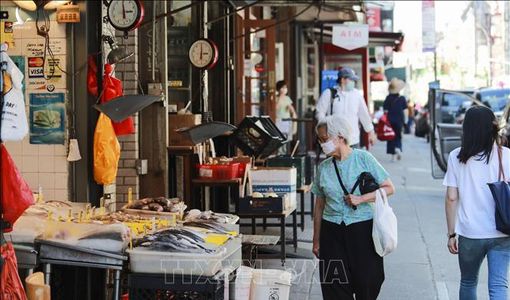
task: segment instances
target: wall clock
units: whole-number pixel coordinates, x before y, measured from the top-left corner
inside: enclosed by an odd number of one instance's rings
[[[208,39],[198,39],[190,45],[189,54],[189,59],[193,66],[200,69],[209,69],[213,68],[216,64],[218,60],[218,49],[215,43]]]
[[[142,2],[139,0],[113,0],[108,3],[107,16],[108,20],[115,29],[126,32],[131,31],[139,27],[143,19],[144,15],[144,8]]]

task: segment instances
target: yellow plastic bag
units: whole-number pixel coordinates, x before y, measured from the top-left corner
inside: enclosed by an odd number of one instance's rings
[[[118,164],[120,156],[120,145],[117,139],[111,120],[105,115],[101,113],[98,119],[94,135],[94,178],[97,183],[104,185],[114,183],[116,179]]]

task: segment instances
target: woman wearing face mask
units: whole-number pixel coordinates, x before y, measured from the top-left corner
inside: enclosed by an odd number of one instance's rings
[[[290,97],[287,96],[288,92],[287,86],[286,82],[282,80],[276,83],[276,88],[278,93],[277,97],[276,112],[276,124],[282,133],[286,136],[288,140],[292,139],[293,132],[292,127],[292,121],[284,121],[284,119],[297,118],[296,110],[293,107],[293,102]],[[286,154],[287,150],[286,144],[279,149],[279,154]]]
[[[373,123],[366,104],[364,96],[359,90],[355,88],[355,82],[359,80],[353,69],[347,67],[343,67],[338,72],[338,77],[336,86],[323,91],[317,103],[316,110],[316,119],[320,121],[327,116],[333,115],[345,117],[352,129],[351,134],[348,138],[352,147],[359,148],[360,144],[360,131],[359,124],[361,123],[365,132],[369,133],[369,144],[374,145],[376,138]]]
[[[370,172],[376,180],[380,187],[389,195],[394,194],[394,187],[386,171],[369,152],[351,148],[349,139],[352,129],[347,120],[339,116],[328,116],[318,124],[316,131],[323,150],[329,157],[319,165],[318,171],[314,180],[313,193],[317,196],[314,217],[313,253],[320,259],[319,265],[323,298],[329,300],[349,299],[364,300],[376,299],[384,279],[384,272],[383,259],[376,253],[372,239],[373,209],[370,203],[375,201],[375,192],[361,195],[358,188],[352,195],[345,196],[338,179],[334,164],[336,164],[341,178],[347,190],[351,190],[360,174],[364,172]]]

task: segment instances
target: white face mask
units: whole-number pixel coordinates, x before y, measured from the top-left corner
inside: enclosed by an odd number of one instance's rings
[[[349,80],[346,85],[345,87],[346,91],[350,91],[354,90],[355,86],[355,82],[350,80]]]
[[[334,152],[336,151],[336,145],[333,139],[330,139],[326,142],[321,144],[321,147],[323,151],[326,155],[330,155]]]

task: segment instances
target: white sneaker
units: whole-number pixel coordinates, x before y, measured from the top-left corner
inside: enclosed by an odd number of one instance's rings
[[[396,158],[399,162],[402,158],[401,150],[400,149],[396,149]]]

